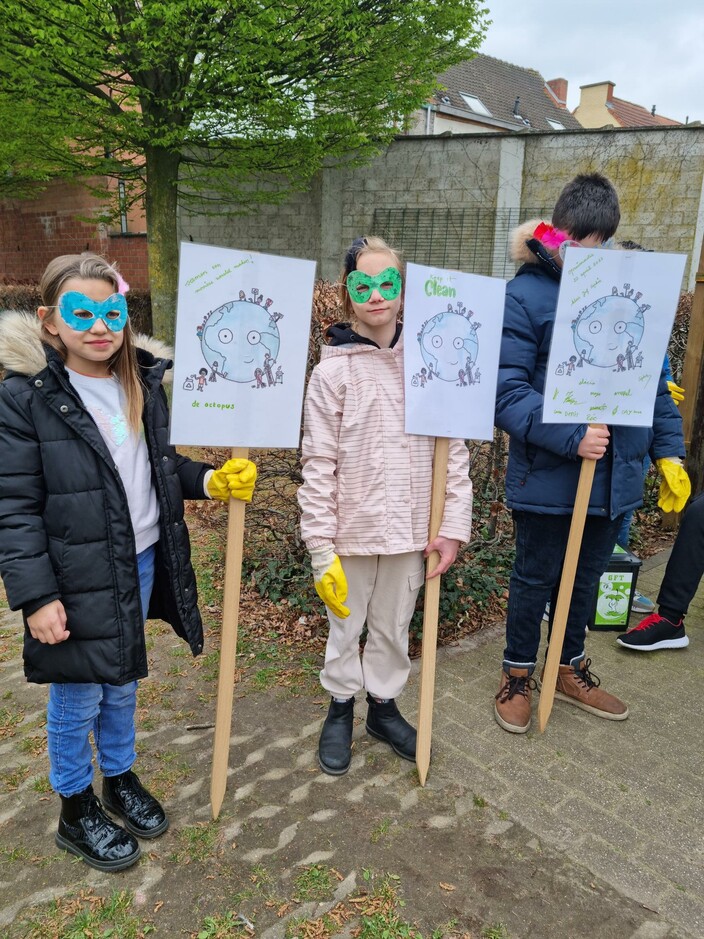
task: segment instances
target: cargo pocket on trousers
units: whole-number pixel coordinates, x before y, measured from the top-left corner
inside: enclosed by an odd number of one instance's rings
[[[419,591],[423,584],[425,579],[425,569],[421,568],[418,572],[408,576],[408,589],[406,602],[403,609],[401,625],[404,629],[409,624],[414,612]]]

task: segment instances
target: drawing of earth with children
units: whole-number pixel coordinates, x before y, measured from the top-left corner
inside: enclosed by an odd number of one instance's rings
[[[448,303],[448,309],[432,317],[423,324],[417,338],[419,343],[421,355],[426,367],[420,372],[420,384],[425,385],[424,377],[431,381],[434,376],[446,382],[454,382],[460,385],[468,385],[478,382],[476,368],[479,352],[477,333],[480,324],[471,322],[474,313],[458,302],[456,310]]]
[[[635,355],[642,340],[645,326],[644,313],[650,306],[645,304],[639,305],[640,293],[633,295],[633,291],[627,283],[622,294],[614,286],[612,295],[599,298],[584,308],[572,323],[574,345],[579,356],[579,367],[583,362],[602,368],[610,368],[617,371],[623,371],[642,365],[642,354]]]
[[[227,302],[207,314],[197,331],[203,357],[215,374],[229,381],[244,383],[256,382],[256,387],[263,387],[265,377],[269,386],[276,383],[272,370],[279,354],[281,340],[277,322],[281,314],[270,312],[271,299],[264,300],[255,287],[252,299],[246,298],[244,291],[240,291],[239,299]]]

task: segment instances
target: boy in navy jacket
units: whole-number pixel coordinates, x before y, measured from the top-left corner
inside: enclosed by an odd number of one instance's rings
[[[582,458],[598,460],[596,468],[560,662],[556,696],[602,718],[621,721],[629,716],[626,704],[600,687],[584,651],[585,630],[601,573],[606,570],[624,514],[642,504],[642,463],[647,451],[654,461],[668,461],[663,471],[663,486],[685,487],[686,475],[679,459],[685,455],[681,420],[663,374],[659,383],[652,428],[551,424],[542,422],[543,391],[562,268],[559,246],[566,241],[588,247],[602,247],[612,239],[620,219],[618,197],[611,183],[600,174],[578,175],[560,194],[550,224],[533,220],[519,227],[513,234],[512,252],[514,260],[524,262],[507,288],[496,402],[496,425],[511,435],[506,482],[507,503],[513,510],[516,533],[516,558],[511,576],[507,618],[507,640],[495,710],[496,721],[507,731],[524,734],[530,727],[531,699],[543,611],[549,601],[552,621]]]

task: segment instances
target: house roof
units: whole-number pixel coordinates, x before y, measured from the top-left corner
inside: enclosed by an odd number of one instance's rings
[[[529,127],[534,130],[548,131],[554,128],[548,123],[548,119],[558,122],[566,129],[581,129],[581,125],[567,109],[559,107],[540,73],[535,70],[522,67],[479,53],[474,57],[450,68],[439,76],[438,83],[447,90],[439,90],[433,99],[441,107],[443,103],[466,113],[467,117],[478,123],[491,123],[491,118],[515,126],[517,130]],[[476,96],[490,112],[490,117],[471,108],[461,94]],[[520,100],[518,108],[520,119],[514,115],[514,106],[517,96]]]
[[[646,108],[628,101],[612,96],[606,105],[620,125],[624,127],[663,126],[679,126],[680,122],[665,117],[657,114],[654,115]]]

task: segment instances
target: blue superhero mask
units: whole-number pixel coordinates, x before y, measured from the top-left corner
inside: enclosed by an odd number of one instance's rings
[[[77,331],[89,331],[99,318],[111,331],[118,332],[124,329],[128,318],[127,303],[124,295],[117,293],[112,295],[104,301],[98,302],[77,291],[69,291],[61,296],[58,303],[58,307],[61,317],[68,326]]]

